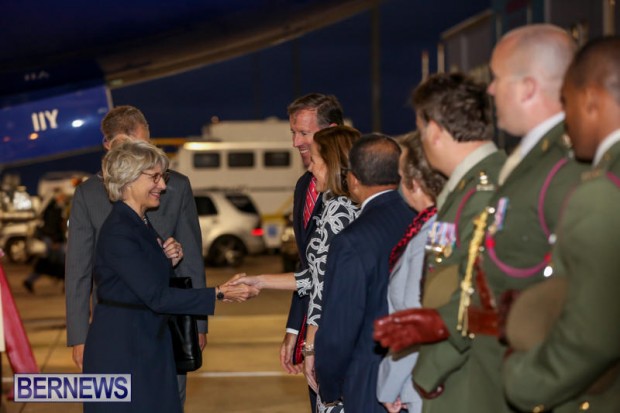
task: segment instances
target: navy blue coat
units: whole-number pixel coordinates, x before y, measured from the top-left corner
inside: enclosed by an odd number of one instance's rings
[[[305,172],[299,179],[296,185],[294,195],[293,226],[297,245],[300,257],[300,271],[308,267],[306,255],[307,246],[312,234],[316,228],[316,220],[311,218],[306,228],[304,225],[303,214],[305,203],[307,190],[313,175],[309,172]],[[301,297],[294,291],[287,321],[287,328],[299,330],[302,325],[304,317],[307,312],[309,296]],[[316,217],[320,216],[322,205],[322,196],[319,195],[313,210],[312,217]]]
[[[169,287],[169,279],[175,275],[170,260],[165,256],[152,226],[146,226],[140,217],[123,202],[116,202],[101,229],[95,253],[94,275],[99,299],[148,307],[143,309],[127,308],[102,304],[96,305],[85,344],[84,373],[115,373],[132,375],[132,403],[85,403],[85,412],[183,412],[179,396],[170,334],[166,324],[165,314],[188,314],[205,316],[213,313],[215,304],[214,289],[177,289]]]
[[[393,246],[399,241],[415,214],[396,191],[390,191],[373,199],[366,205],[357,219],[332,239],[328,256],[324,285],[324,303],[321,321],[315,340],[316,361],[315,366],[321,399],[327,403],[343,398],[345,411],[386,413],[384,407],[377,401],[376,394],[378,367],[385,352],[372,338],[373,324],[376,319],[388,314],[387,289],[389,278],[388,259]]]

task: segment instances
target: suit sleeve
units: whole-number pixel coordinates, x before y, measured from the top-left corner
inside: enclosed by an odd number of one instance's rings
[[[204,316],[213,314],[215,305],[215,288],[189,289],[181,289],[169,287],[168,283],[170,266],[162,265],[162,259],[154,254],[161,254],[161,250],[152,250],[141,241],[134,232],[138,231],[135,227],[120,225],[107,233],[101,232],[99,241],[101,245],[98,249],[98,254],[102,254],[101,263],[112,270],[135,295],[142,302],[156,313],[169,314],[186,314]]]
[[[412,384],[412,371],[417,361],[418,355],[417,351],[395,359],[392,353],[386,355],[379,366],[377,386],[377,399],[382,403],[394,403],[399,396],[403,403],[410,403],[415,401],[414,395],[415,391]]]
[[[527,411],[540,404],[552,408],[583,393],[612,366],[617,365],[620,355],[620,328],[620,301],[618,297],[620,258],[617,247],[620,243],[620,222],[617,218],[617,206],[620,202],[620,191],[610,184],[594,192],[581,192],[578,202],[571,202],[559,233],[559,241],[553,256],[554,261],[559,259],[568,279],[568,295],[562,314],[543,343],[529,351],[513,353],[504,365],[503,377],[507,396],[517,406]]]
[[[352,350],[355,346],[363,323],[364,311],[366,304],[366,289],[365,270],[357,250],[345,237],[334,237],[328,255],[324,287],[324,307],[320,327],[315,338],[316,360],[316,372],[319,385],[319,389],[322,400],[327,403],[335,401],[342,397],[342,389],[346,373],[352,358]]]
[[[202,255],[202,239],[196,205],[192,195],[191,186],[187,178],[183,177],[181,186],[181,207],[174,232],[174,236],[177,241],[181,243],[184,253],[184,257],[177,267],[175,271],[177,275],[191,277],[193,288],[206,288],[206,280],[204,263]],[[207,333],[208,329],[207,318],[198,320],[198,330],[202,333]]]
[[[314,285],[312,289],[317,289],[316,293],[310,295],[310,301],[308,309],[308,324],[319,327],[323,305],[323,291],[324,277],[323,268],[325,268],[329,246],[333,237],[350,224],[356,217],[356,212],[351,206],[340,202],[329,203],[324,206],[326,209],[322,217],[321,222],[322,227],[316,235],[321,237],[321,244],[314,254],[314,265],[318,267],[316,272],[318,280],[318,285]]]
[[[73,346],[85,343],[89,325],[90,311],[90,298],[92,286],[92,272],[96,233],[89,217],[88,210],[82,187],[78,185],[72,202],[69,229],[69,235],[67,247],[65,278],[66,304],[67,346]]]

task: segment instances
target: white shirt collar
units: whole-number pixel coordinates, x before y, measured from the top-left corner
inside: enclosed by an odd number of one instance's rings
[[[522,138],[518,148],[521,154],[521,159],[525,158],[526,156],[542,138],[550,130],[556,125],[564,120],[565,116],[564,112],[559,112],[539,124],[531,130]]]
[[[595,156],[593,162],[593,166],[596,166],[601,160],[604,154],[616,143],[620,140],[620,129],[617,129],[607,136],[599,145],[596,151]]]
[[[388,190],[382,191],[375,194],[366,199],[362,204],[360,209],[360,213],[364,210],[365,206],[372,200],[380,196],[381,195],[394,190],[390,189]]]

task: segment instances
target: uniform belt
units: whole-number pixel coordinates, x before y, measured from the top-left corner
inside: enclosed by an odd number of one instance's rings
[[[480,334],[499,337],[499,317],[497,312],[493,309],[487,309],[471,306],[467,308],[468,314],[468,332],[475,334]]]

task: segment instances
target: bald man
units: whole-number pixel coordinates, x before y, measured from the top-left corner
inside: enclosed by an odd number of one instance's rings
[[[523,352],[514,352],[507,360],[504,371],[504,381],[508,398],[518,407],[527,411],[544,411],[552,409],[554,413],[586,411],[593,412],[620,412],[620,406],[620,301],[617,296],[620,291],[620,256],[617,249],[620,244],[620,220],[617,215],[620,202],[620,37],[611,37],[592,41],[579,52],[567,73],[562,90],[567,128],[574,145],[576,155],[587,160],[593,160],[593,171],[584,175],[583,182],[571,196],[561,220],[557,244],[553,251],[552,259],[557,277],[565,277],[569,291],[560,316],[543,343]]]
[[[499,342],[500,304],[513,294],[543,280],[545,271],[549,264],[549,256],[560,211],[567,195],[576,184],[584,167],[571,160],[569,143],[564,134],[564,115],[560,101],[562,80],[577,47],[566,31],[551,25],[531,25],[516,29],[506,34],[495,47],[490,64],[493,80],[487,91],[495,100],[499,128],[513,135],[522,137],[519,145],[508,159],[499,174],[499,187],[492,197],[486,209],[488,216],[483,220],[480,240],[485,248],[483,253],[476,255],[479,245],[474,245],[474,254],[461,263],[461,280],[477,265],[468,285],[464,282],[451,299],[459,303],[457,312],[452,319],[461,319],[460,325],[433,326],[450,332],[446,341],[452,346],[450,352],[445,340],[426,346],[431,350],[423,351],[412,376],[422,395],[436,400],[424,404],[424,412],[459,412],[494,413],[513,412],[503,394],[500,371],[506,346]],[[414,314],[395,314],[383,328],[394,332],[381,343],[391,345],[426,343],[420,340],[420,320]],[[433,377],[428,371],[434,364],[444,365],[453,361],[454,365],[448,374]],[[407,334],[414,338],[405,341]]]

